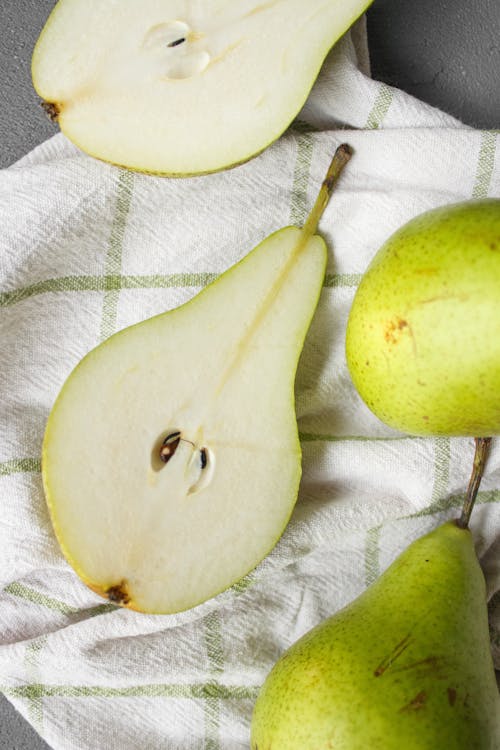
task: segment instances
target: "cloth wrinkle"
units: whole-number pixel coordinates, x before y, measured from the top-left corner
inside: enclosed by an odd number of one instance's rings
[[[344,354],[345,325],[360,277],[382,242],[405,221],[433,206],[479,196],[500,196],[499,134],[477,131],[403,93],[370,78],[364,19],[333,48],[301,113],[283,136],[252,161],[228,171],[197,178],[173,179],[135,174],[128,182],[123,171],[84,155],[60,133],[0,174],[0,431],[0,506],[0,689],[54,750],[248,750],[251,712],[260,685],[276,659],[298,636],[355,598],[414,539],[455,514],[468,482],[473,447],[469,439],[412,438],[382,425],[362,403],[350,380]],[[295,393],[304,468],[299,496],[285,533],[265,560],[231,589],[185,613],[150,616],[116,608],[89,590],[64,560],[50,525],[40,474],[40,451],[47,415],[68,373],[111,330],[117,331],[185,302],[269,234],[289,223],[302,223],[311,207],[335,147],[346,140],[355,150],[319,226],[329,252],[328,271],[297,371]],[[471,525],[487,580],[494,660],[500,670],[500,469],[500,440],[494,441]]]

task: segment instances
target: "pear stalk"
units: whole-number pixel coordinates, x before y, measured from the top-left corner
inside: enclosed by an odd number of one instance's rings
[[[313,207],[303,227],[303,231],[306,237],[312,236],[316,233],[319,223],[333,192],[335,186],[344,168],[350,159],[353,152],[351,147],[347,144],[341,144],[336,150]]]
[[[457,524],[460,528],[467,529],[482,478],[492,439],[491,437],[477,437],[475,440],[475,451],[473,463],[473,467],[465,499],[460,518],[457,520]]]

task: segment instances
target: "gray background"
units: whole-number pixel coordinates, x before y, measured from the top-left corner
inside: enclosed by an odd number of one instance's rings
[[[373,77],[398,87],[444,110],[474,127],[500,129],[500,0],[375,0],[368,14],[368,29]],[[0,166],[5,168],[58,130],[45,116],[31,87],[30,72],[30,59],[35,40],[55,2],[51,0],[1,0],[0,12]],[[47,750],[47,746],[4,698],[0,694],[0,750]]]

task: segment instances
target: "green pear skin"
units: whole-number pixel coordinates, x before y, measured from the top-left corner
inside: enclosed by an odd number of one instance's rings
[[[445,206],[422,214],[393,234],[377,253],[361,281],[350,311],[346,336],[346,356],[352,379],[359,393],[370,409],[385,423],[403,432],[419,435],[484,436],[500,434],[500,199],[488,199]]]
[[[458,527],[455,522],[447,522],[409,546],[378,580],[351,604],[312,630],[288,650],[271,671],[257,699],[252,720],[251,750],[498,750],[500,746],[500,702],[491,655],[487,616],[485,582],[476,556],[470,531]]]

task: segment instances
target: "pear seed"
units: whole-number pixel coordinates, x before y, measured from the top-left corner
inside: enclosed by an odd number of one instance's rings
[[[207,449],[203,447],[200,451],[200,456],[201,468],[202,470],[206,468],[208,461],[208,456]]]
[[[186,41],[186,38],[184,37],[175,40],[167,44],[167,47],[172,48],[178,46]]]
[[[165,464],[169,461],[175,453],[180,442],[181,438],[181,433],[177,431],[177,432],[172,433],[165,438],[160,449],[160,458]]]

